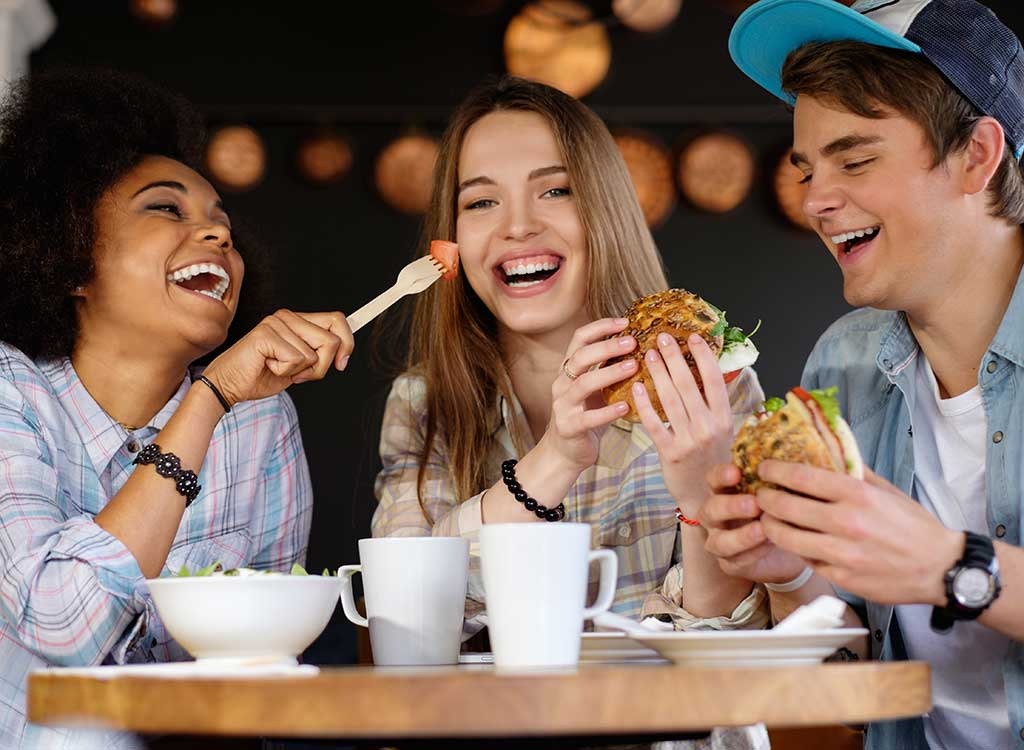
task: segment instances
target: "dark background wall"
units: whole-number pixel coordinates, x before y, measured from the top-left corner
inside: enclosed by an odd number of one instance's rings
[[[179,16],[170,28],[151,29],[132,19],[127,1],[50,0],[59,20],[55,34],[32,57],[32,68],[100,64],[141,72],[188,97],[208,115],[211,124],[239,121],[255,126],[267,142],[268,178],[251,192],[224,195],[236,224],[246,224],[272,252],[276,302],[294,309],[351,311],[388,286],[415,249],[419,220],[395,212],[380,200],[372,187],[373,158],[390,140],[413,126],[438,135],[451,108],[483,76],[503,72],[502,31],[523,2],[505,2],[495,14],[474,17],[450,13],[433,2],[253,2],[249,0],[182,0]],[[780,154],[790,144],[790,117],[784,108],[740,73],[730,61],[725,43],[735,16],[710,0],[687,0],[673,26],[653,35],[612,26],[612,68],[605,82],[584,100],[613,127],[642,127],[671,145],[705,126],[730,129],[746,138],[758,155],[760,174],[753,193],[737,210],[725,215],[702,214],[681,203],[655,234],[674,284],[697,291],[728,311],[730,320],[748,328],[763,318],[757,341],[763,355],[757,367],[767,393],[780,393],[798,381],[805,358],[819,333],[845,310],[838,270],[815,236],[790,227],[774,208],[769,176]],[[311,570],[357,561],[356,540],[369,534],[380,415],[391,374],[373,365],[367,329],[357,335],[357,348],[348,371],[291,390],[299,411],[316,497],[309,557]],[[335,124],[349,138],[355,153],[354,168],[341,184],[327,188],[311,188],[295,176],[292,166],[295,147],[311,127]],[[340,611],[306,657],[321,664],[353,661],[354,635]],[[1018,0],[991,0],[988,4],[1019,34],[1024,33],[1024,9]],[[596,13],[606,15],[611,3],[590,2]]]

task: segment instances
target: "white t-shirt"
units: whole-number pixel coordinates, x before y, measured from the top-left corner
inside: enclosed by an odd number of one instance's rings
[[[941,635],[930,628],[931,605],[900,605],[895,609],[910,659],[925,660],[931,664],[934,708],[923,721],[928,742],[933,750],[958,750],[963,749],[1010,750],[1015,744],[1010,734],[1002,665],[1010,639],[976,622],[957,622],[951,631]],[[985,457],[987,442],[987,421],[979,386],[950,399],[940,399],[936,378],[923,353],[917,363],[915,407],[912,416],[915,465],[914,493],[917,500],[948,528],[989,535],[986,514]]]

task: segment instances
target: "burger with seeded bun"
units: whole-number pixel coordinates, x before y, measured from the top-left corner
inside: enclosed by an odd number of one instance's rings
[[[750,417],[741,427],[735,439],[732,451],[733,461],[740,470],[741,478],[738,488],[741,493],[754,494],[760,487],[774,487],[770,483],[762,482],[757,474],[761,461],[771,459],[805,464],[848,474],[859,479],[864,478],[864,466],[854,435],[840,414],[836,396],[838,388],[831,388],[807,391],[801,388],[794,388],[788,392],[785,399],[773,398],[766,400],[764,411]]]
[[[729,325],[723,312],[697,295],[682,289],[670,289],[640,298],[631,304],[624,315],[629,321],[628,327],[621,335],[631,335],[637,340],[637,346],[633,351],[609,361],[608,365],[631,359],[637,360],[639,367],[634,375],[605,389],[604,394],[607,403],[625,402],[630,406],[625,418],[633,422],[640,422],[632,394],[632,387],[635,382],[643,383],[653,407],[663,422],[667,420],[653,383],[644,365],[644,356],[650,349],[657,349],[657,339],[660,333],[667,333],[676,339],[699,387],[703,393],[702,380],[687,343],[688,337],[694,333],[700,334],[717,358],[727,383],[738,376],[742,368],[752,365],[758,357],[757,349],[741,329]]]

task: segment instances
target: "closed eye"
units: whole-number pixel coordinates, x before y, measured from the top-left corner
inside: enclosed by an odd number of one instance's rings
[[[179,218],[182,218],[182,212],[178,205],[171,203],[159,203],[147,206],[147,210],[154,210],[172,214]]]
[[[799,180],[799,184],[805,184],[809,183],[812,177],[812,174],[808,173],[808,174],[804,175],[802,179]]]
[[[870,158],[861,161],[853,162],[845,164],[843,168],[848,171],[853,171],[865,166],[873,162],[876,158]]]

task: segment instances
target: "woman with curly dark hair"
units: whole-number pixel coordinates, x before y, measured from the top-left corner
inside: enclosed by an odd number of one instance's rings
[[[352,335],[341,313],[300,314],[283,310],[265,319],[201,371],[193,362],[223,344],[238,305],[245,263],[233,242],[231,223],[214,188],[198,173],[203,136],[198,117],[188,104],[138,77],[114,73],[61,72],[20,81],[0,113],[0,453],[0,706],[0,747],[73,744],[72,738],[25,723],[25,677],[37,666],[179,660],[188,656],[166,633],[148,595],[144,579],[220,561],[225,566],[284,570],[304,560],[311,517],[311,486],[293,405],[283,392],[290,384],[322,378],[332,365],[343,370],[352,347]]]

